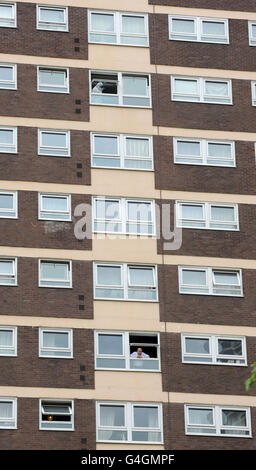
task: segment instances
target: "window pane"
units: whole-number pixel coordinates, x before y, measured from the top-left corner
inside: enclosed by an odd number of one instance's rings
[[[95,31],[114,32],[114,16],[115,15],[111,14],[92,13],[91,16],[91,20],[92,30]]]
[[[178,140],[177,145],[178,154],[185,155],[200,156],[200,142],[191,142],[179,141]]]
[[[256,37],[256,25],[252,25],[252,29],[251,27],[252,32],[252,36],[255,37]]]
[[[11,330],[0,330],[0,346],[13,346],[13,331]]]
[[[137,427],[146,428],[148,427],[153,428],[157,428],[159,424],[158,421],[158,408],[154,407],[146,407],[134,406],[133,411],[134,409],[134,426]]]
[[[175,79],[174,84],[175,82],[175,91],[176,93],[191,94],[197,94],[198,92],[198,82],[195,80],[191,80]]]
[[[225,355],[231,355],[242,356],[242,342],[241,340],[223,339],[218,339],[218,354]]]
[[[125,76],[123,76],[123,94],[126,95],[139,95],[146,96],[148,95],[147,90],[147,78],[143,77]]]
[[[234,208],[230,207],[211,206],[211,219],[213,220],[224,221],[228,221],[233,222],[235,219],[235,212]]]
[[[189,408],[189,424],[209,425],[213,425],[213,410],[211,409],[201,409]]]
[[[54,133],[42,132],[41,135],[42,145],[48,147],[66,147],[67,143],[67,135],[63,133],[64,134],[58,133]]]
[[[222,424],[225,426],[245,426],[247,425],[246,418],[246,413],[245,411],[233,410],[222,410]]]
[[[99,354],[116,355],[122,355],[123,353],[123,339],[122,335],[117,335],[99,334],[98,342],[99,346]]]
[[[107,155],[118,155],[118,141],[117,137],[96,136],[94,136],[94,151],[96,154]]]
[[[13,274],[13,262],[11,261],[0,261],[0,274],[4,274],[9,275]]]
[[[69,348],[68,333],[60,332],[43,332],[43,347],[63,348]]]
[[[62,197],[43,196],[42,199],[42,205],[44,210],[49,211],[53,210],[56,211],[67,211],[68,209],[68,200],[66,197],[60,198]]]
[[[144,34],[145,30],[144,23],[144,17],[139,17],[124,15],[122,15],[122,32],[125,33],[140,34]]]
[[[0,18],[11,19],[13,17],[12,12],[12,6],[5,6],[1,5],[0,8]]]
[[[206,285],[206,271],[200,271],[194,270],[196,271],[190,270],[183,270],[182,273],[183,284],[200,285]]]
[[[209,81],[205,81],[205,91],[207,95],[226,96],[228,96],[228,84],[224,82],[217,82]]]
[[[0,208],[3,209],[13,209],[13,195],[5,194],[0,194]]]
[[[103,285],[112,285],[121,286],[121,267],[119,266],[98,266],[97,269],[97,283]]]
[[[226,273],[218,272],[214,271],[214,280],[216,284],[225,284],[229,285],[232,284],[239,285],[238,273]]]
[[[154,280],[153,271],[152,269],[134,268],[129,267],[130,284],[134,286],[154,286]]]
[[[151,203],[129,202],[127,203],[128,213],[128,219],[131,221],[141,221],[148,222],[152,221],[152,210]]]
[[[126,156],[130,156],[147,157],[149,156],[149,140],[147,139],[142,139],[134,138],[128,137],[130,138],[126,138]]]
[[[48,22],[46,21],[58,23],[64,22],[65,18],[64,11],[62,10],[54,9],[40,8],[40,20],[43,21]]]
[[[119,201],[109,200],[111,201],[103,200],[96,200],[95,203],[95,210],[96,214],[95,215],[97,219],[115,219],[120,218],[120,205]]]
[[[9,66],[2,67],[4,66],[0,66],[0,80],[5,81],[12,81],[13,79],[13,67],[7,67]]]
[[[186,345],[186,353],[206,354],[209,354],[210,352],[210,344],[209,339],[203,338],[187,338],[185,339]]]
[[[63,264],[47,263],[43,262],[42,264],[41,262],[41,268],[42,278],[45,279],[55,279],[68,280],[68,266],[67,264]]]
[[[49,414],[61,413],[62,414],[70,414],[70,405],[68,404],[43,404],[43,412]]]
[[[231,156],[231,145],[229,144],[224,144],[208,143],[208,155],[212,157],[225,157],[230,158]]]
[[[12,418],[13,414],[13,403],[11,402],[0,402],[0,418]]]
[[[195,24],[194,20],[186,20],[176,19],[172,19],[172,31],[178,33],[186,33],[191,34],[195,33]]]
[[[124,426],[125,424],[125,410],[124,406],[120,406],[114,405],[116,406],[106,405],[100,405],[100,425],[103,426],[111,426],[109,427],[118,426]]]
[[[66,72],[57,71],[49,70],[41,70],[39,71],[40,77],[40,81],[42,84],[53,85],[64,86],[65,84],[66,76]]]
[[[203,29],[203,34],[214,35],[212,36],[221,35],[225,36],[225,27],[224,23],[220,22],[207,21],[203,21],[202,23]]]
[[[188,205],[182,204],[182,218],[186,219],[201,220],[203,219],[203,206],[198,206]]]
[[[12,130],[0,129],[0,144],[13,144],[14,136],[14,134]]]

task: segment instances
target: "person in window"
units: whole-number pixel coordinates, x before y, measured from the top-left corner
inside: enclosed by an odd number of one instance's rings
[[[141,359],[144,358],[149,358],[150,356],[148,354],[144,353],[141,347],[140,346],[137,350],[130,354],[130,357],[135,358]]]
[[[95,93],[101,94],[103,93],[104,85],[102,82],[99,82],[93,87],[92,92]]]

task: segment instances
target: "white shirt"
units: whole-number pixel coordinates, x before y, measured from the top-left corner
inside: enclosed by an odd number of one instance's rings
[[[137,352],[138,351],[134,351],[130,356],[130,357],[141,358],[148,358],[151,357],[143,352],[142,353],[140,357]]]

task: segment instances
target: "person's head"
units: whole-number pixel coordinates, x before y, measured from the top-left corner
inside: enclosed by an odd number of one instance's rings
[[[143,352],[141,347],[137,348],[137,353],[138,355],[142,355],[142,351]]]

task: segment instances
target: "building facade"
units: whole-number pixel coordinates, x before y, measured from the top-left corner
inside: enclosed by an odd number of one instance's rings
[[[256,186],[255,152],[256,134],[256,6],[254,0],[178,0],[62,0],[37,2],[20,0],[0,2],[0,380],[0,449],[73,449],[218,450],[256,448],[256,388],[246,393],[244,383],[250,374],[250,366],[256,359],[256,313],[255,304],[256,258],[255,244]],[[143,349],[143,358],[137,355],[138,348]]]

